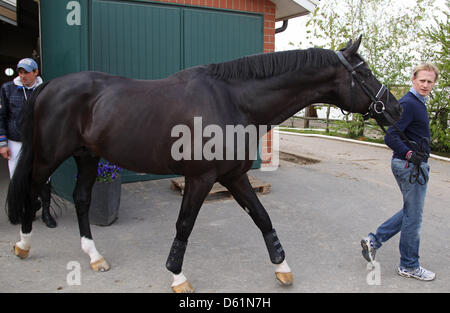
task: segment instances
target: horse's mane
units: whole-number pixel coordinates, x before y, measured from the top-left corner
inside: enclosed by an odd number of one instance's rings
[[[235,60],[221,63],[207,65],[207,71],[212,75],[217,78],[225,80],[233,80],[260,79],[278,75],[283,73],[297,71],[306,67],[310,67],[319,68],[328,65],[334,65],[338,63],[338,59],[335,53],[330,50],[318,48],[310,48],[306,50],[295,50],[267,53],[243,57]]]

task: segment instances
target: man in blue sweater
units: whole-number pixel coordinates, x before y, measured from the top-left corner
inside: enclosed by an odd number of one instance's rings
[[[361,240],[362,252],[364,258],[369,262],[374,262],[376,251],[385,242],[399,232],[401,233],[399,246],[400,254],[400,263],[397,272],[400,276],[411,277],[425,281],[429,281],[435,279],[435,274],[419,265],[420,230],[422,222],[422,216],[429,172],[428,157],[430,150],[429,144],[430,136],[428,113],[425,104],[425,97],[429,95],[439,75],[438,69],[434,65],[426,63],[418,66],[413,70],[412,85],[410,91],[401,98],[399,102],[402,106],[403,112],[400,120],[396,123],[396,127],[390,126],[385,137],[385,142],[393,151],[391,166],[392,171],[403,195],[403,208],[377,228],[376,233],[371,233]],[[403,139],[399,129],[406,136],[409,142]]]

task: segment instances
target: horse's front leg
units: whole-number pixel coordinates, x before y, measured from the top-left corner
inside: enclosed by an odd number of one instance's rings
[[[89,209],[90,205],[92,188],[97,175],[98,158],[89,156],[76,156],[75,158],[78,169],[78,173],[76,185],[73,195],[79,227],[81,240],[81,248],[90,258],[90,266],[95,271],[109,271],[110,266],[105,260],[102,255],[98,252],[92,237],[89,220]]]
[[[264,207],[260,202],[254,190],[249,181],[247,174],[245,173],[236,178],[227,179],[220,182],[228,189],[236,200],[250,216],[262,233],[272,263],[276,265],[275,274],[277,279],[284,285],[292,285],[293,281],[293,276],[290,268],[285,259],[285,253],[279,240],[275,230],[272,225],[270,218]]]
[[[205,199],[215,182],[215,173],[209,173],[199,177],[185,177],[185,189],[181,207],[176,225],[176,236],[173,242],[166,264],[167,269],[173,273],[173,282],[171,286],[173,291],[177,293],[186,293],[195,291],[182,272],[182,268],[183,260],[189,238],[199,211]]]

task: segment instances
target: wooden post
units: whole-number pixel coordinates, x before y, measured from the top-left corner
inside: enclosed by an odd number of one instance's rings
[[[311,127],[310,126],[308,117],[310,116],[309,111],[309,107],[307,107],[305,108],[304,121],[304,126],[302,127],[307,128]]]

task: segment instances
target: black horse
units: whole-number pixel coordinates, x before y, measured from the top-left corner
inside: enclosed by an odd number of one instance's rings
[[[361,37],[354,43],[350,40],[345,49],[338,52],[315,48],[250,56],[224,63],[193,67],[176,73],[165,79],[149,81],[128,79],[97,72],[79,72],[54,79],[38,87],[24,108],[23,151],[8,190],[7,203],[9,220],[13,224],[21,224],[21,239],[14,247],[16,255],[23,258],[28,256],[34,211],[33,203],[39,191],[50,176],[65,159],[74,156],[78,169],[78,177],[73,194],[79,226],[83,251],[89,255],[92,268],[97,271],[109,270],[109,265],[96,250],[91,234],[88,216],[92,187],[96,179],[98,162],[101,157],[132,171],[159,174],[177,174],[185,176],[185,190],[176,226],[176,235],[165,266],[174,274],[173,290],[185,292],[194,291],[181,271],[186,246],[200,208],[215,182],[219,182],[228,189],[240,205],[246,210],[262,233],[278,279],[285,285],[292,284],[293,278],[285,259],[285,254],[267,213],[255,193],[246,174],[254,161],[247,153],[244,158],[217,158],[195,157],[196,147],[194,129],[195,119],[201,117],[203,125],[212,125],[224,131],[228,125],[255,126],[261,136],[260,125],[275,126],[311,103],[327,103],[336,105],[345,110],[363,114],[370,113],[381,123],[385,122],[382,114],[390,114],[393,120],[399,120],[401,108],[397,101],[373,75],[357,51],[361,41]],[[173,147],[180,139],[173,135],[173,129],[181,124],[192,131],[192,146],[177,146],[182,158],[173,157]],[[225,155],[229,150],[234,157],[238,152],[234,141],[224,140],[222,148]],[[250,150],[251,142],[246,134],[245,151]],[[200,147],[204,146],[208,138],[201,138]]]

